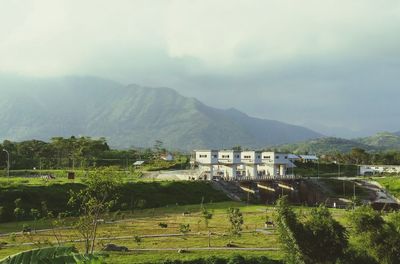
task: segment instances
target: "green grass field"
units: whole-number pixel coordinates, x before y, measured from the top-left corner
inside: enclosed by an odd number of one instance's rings
[[[172,259],[194,259],[212,255],[230,257],[238,253],[245,256],[266,256],[272,259],[278,260],[282,258],[281,250],[261,251],[251,250],[247,251],[229,250],[201,250],[197,251],[193,250],[186,253],[178,253],[179,248],[208,248],[208,230],[201,215],[200,204],[195,205],[170,206],[160,208],[139,210],[133,213],[129,211],[122,212],[114,222],[102,224],[99,230],[97,250],[101,249],[105,244],[112,243],[125,246],[134,251],[126,253],[113,253],[106,259],[108,263],[153,263],[167,258]],[[280,248],[277,235],[272,227],[264,230],[264,223],[266,219],[272,219],[275,207],[255,205],[247,206],[243,203],[231,202],[221,202],[204,204],[213,213],[213,217],[209,222],[209,229],[211,233],[211,246],[225,248],[229,242],[240,248]],[[24,250],[35,247],[35,245],[27,246],[23,243],[32,243],[44,245],[50,242],[54,244],[56,241],[53,230],[49,230],[30,235],[3,235],[0,240],[9,244],[11,246],[0,250],[0,259],[8,255]],[[228,207],[239,207],[244,214],[243,234],[239,237],[230,236],[228,219],[226,211]],[[56,231],[60,240],[69,241],[80,239],[80,237],[74,229],[65,228]],[[5,233],[19,231],[23,223],[2,223],[0,229]],[[336,209],[331,212],[341,223],[346,224],[345,216],[348,211]],[[179,235],[179,224],[189,224],[191,230],[186,236],[169,236],[172,234]],[[296,211],[301,215],[306,215],[310,209],[306,207],[296,207]],[[162,250],[154,252],[136,252],[135,249],[147,249],[149,248]],[[40,228],[50,228],[49,221],[40,222]],[[83,242],[66,242],[69,244],[73,244],[82,250]],[[69,226],[74,222],[74,218],[69,218],[67,222]],[[141,236],[141,242],[135,241],[134,236]],[[159,223],[167,224],[166,228],[160,227]],[[23,222],[32,226],[33,221]],[[165,251],[161,249],[174,249],[171,251]],[[109,214],[105,219],[112,219]]]

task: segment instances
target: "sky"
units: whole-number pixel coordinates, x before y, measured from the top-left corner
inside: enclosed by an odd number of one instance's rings
[[[118,81],[124,84],[134,83],[145,86],[174,88],[183,95],[197,98],[208,105],[220,108],[235,108],[253,116],[307,126],[326,135],[348,137],[366,136],[379,131],[400,131],[400,97],[400,0],[351,0],[211,0],[152,1],[118,0],[0,0],[0,73],[42,77],[73,75],[93,75]]]

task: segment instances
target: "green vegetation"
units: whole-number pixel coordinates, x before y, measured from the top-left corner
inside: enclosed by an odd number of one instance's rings
[[[350,152],[354,148],[360,148],[369,150],[373,150],[367,145],[354,141],[340,138],[330,137],[323,138],[313,139],[298,143],[281,145],[276,147],[279,151],[287,152],[300,153],[298,154],[309,153],[329,154],[336,153],[346,153]]]
[[[332,154],[341,153],[349,153],[353,149],[363,149],[370,153],[398,151],[400,147],[400,135],[395,133],[382,132],[369,137],[353,139],[352,140],[340,138],[329,137],[314,139],[292,144],[288,144],[277,146],[277,149],[285,152],[304,153]]]
[[[211,188],[208,183],[204,182],[130,182],[121,184],[116,192],[118,199],[118,203],[111,208],[112,211],[121,210],[132,210],[146,208],[152,208],[178,204],[194,204],[199,203],[203,198],[205,202],[215,202],[229,200],[224,194]],[[0,222],[11,221],[17,220],[14,213],[16,199],[21,199],[21,207],[25,212],[20,219],[34,219],[28,213],[33,208],[41,210],[43,201],[47,206],[47,210],[51,212],[56,216],[61,213],[67,213],[67,215],[75,215],[78,213],[76,208],[72,208],[68,206],[69,195],[71,190],[77,192],[85,188],[85,183],[65,183],[63,184],[36,185],[32,186],[22,185],[1,186],[0,189]],[[44,212],[39,212],[43,215]]]
[[[170,161],[161,160],[161,157],[168,152],[163,146],[161,141],[156,141],[155,149],[137,149],[121,150],[111,149],[105,139],[106,138],[93,139],[89,137],[72,137],[68,138],[58,137],[53,137],[50,142],[46,142],[37,140],[31,140],[19,142],[13,142],[6,140],[0,145],[0,149],[6,149],[10,154],[10,158],[11,176],[34,176],[46,171],[53,172],[55,168],[60,172],[64,170],[77,170],[86,171],[97,167],[112,166],[126,170],[134,170],[133,163],[138,160],[145,161],[145,165],[141,166],[139,171],[154,170],[177,169],[183,169],[187,167],[189,161],[187,156],[178,152],[173,153],[174,160]],[[7,165],[7,153],[0,151],[0,167],[4,176]]]
[[[361,206],[348,213],[347,218],[347,227],[334,218],[332,214],[324,205],[311,209],[309,213],[303,215],[296,213],[288,204],[286,196],[278,200],[276,218],[279,237],[287,263],[316,263],[376,263],[393,264],[398,263],[400,256],[400,212],[393,212],[384,217],[381,212],[375,211],[369,206]]]
[[[340,171],[338,164],[330,163],[319,163],[310,162],[306,163],[300,162],[295,163],[296,167],[292,170],[296,174],[305,177],[318,177],[316,176],[323,177],[352,177],[357,176],[358,172],[358,166],[349,164],[344,164],[340,165]]]
[[[93,255],[85,255],[81,254],[73,247],[70,246],[66,247],[48,247],[31,250],[25,251],[4,259],[0,260],[0,264],[20,264],[43,263],[67,263],[71,264],[76,263],[99,263],[100,258]]]
[[[399,199],[400,199],[400,177],[394,176],[387,176],[385,177],[377,177],[373,178],[373,180],[378,182],[381,185],[393,195]]]

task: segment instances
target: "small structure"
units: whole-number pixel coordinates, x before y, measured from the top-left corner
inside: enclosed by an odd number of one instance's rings
[[[370,175],[383,174],[387,173],[388,174],[400,174],[400,165],[360,165],[358,166],[359,170],[359,175],[366,176]]]
[[[319,160],[319,158],[315,155],[299,155],[301,161],[304,162],[315,162]]]
[[[139,167],[145,163],[145,161],[144,161],[138,160],[140,161],[135,161],[133,164],[133,166],[137,168],[138,167]]]
[[[160,159],[167,161],[173,161],[174,159],[173,155],[170,153],[165,153],[167,154],[162,154],[160,157]]]

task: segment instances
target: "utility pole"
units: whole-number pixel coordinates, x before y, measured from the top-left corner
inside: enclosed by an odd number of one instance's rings
[[[10,174],[9,176],[10,171],[9,173],[10,169],[10,156],[9,152],[5,149],[2,150],[7,153],[7,176],[9,179]]]

